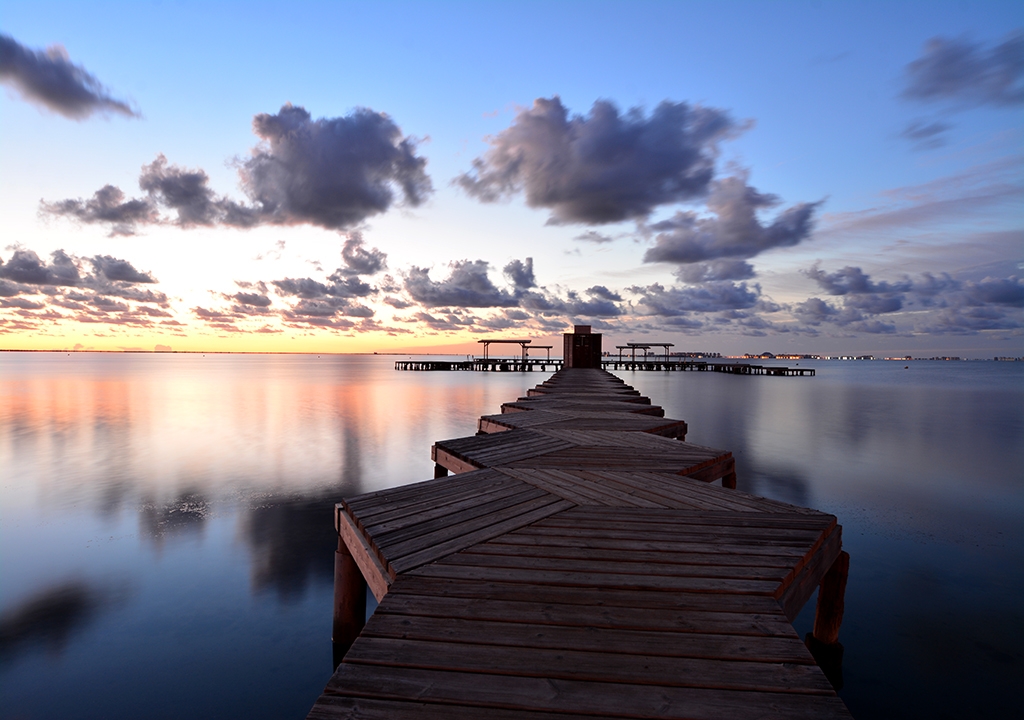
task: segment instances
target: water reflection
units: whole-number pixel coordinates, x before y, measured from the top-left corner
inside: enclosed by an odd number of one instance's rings
[[[331,493],[319,498],[277,499],[271,504],[249,510],[245,516],[243,534],[252,551],[251,578],[253,589],[258,592],[273,590],[282,601],[293,602],[300,598],[311,582],[320,581],[329,584],[333,582],[334,552],[337,545],[337,539],[331,518],[334,505],[345,493]]]
[[[158,547],[174,537],[186,534],[201,534],[210,513],[209,503],[200,491],[185,491],[170,502],[159,504],[151,500],[144,500],[139,511],[139,521],[141,535],[150,540]]]
[[[4,713],[37,716],[41,697],[53,716],[139,717],[155,713],[151,698],[160,697],[158,716],[301,717],[323,687],[330,661],[330,612],[334,546],[332,507],[339,497],[431,478],[430,445],[437,439],[473,434],[477,419],[546,377],[540,374],[395,373],[390,358],[273,356],[0,355],[0,627]],[[733,451],[742,489],[836,513],[844,526],[844,543],[853,556],[844,625],[844,697],[858,718],[1013,714],[1024,636],[1018,598],[1024,595],[1024,393],[1023,372],[1007,363],[965,364],[895,373],[892,365],[824,363],[816,378],[733,377],[709,373],[621,373],[628,381],[690,426],[688,440]],[[107,588],[111,576],[130,578],[132,595]],[[978,689],[973,708],[956,688]],[[49,690],[56,685],[69,700],[64,706]]]
[[[108,589],[102,590],[80,579],[73,579],[42,589],[0,614],[0,663],[8,663],[20,654],[37,649],[44,649],[53,654],[59,654],[66,648],[72,637],[91,625],[100,613],[113,607],[123,600],[124,591],[116,593]]]

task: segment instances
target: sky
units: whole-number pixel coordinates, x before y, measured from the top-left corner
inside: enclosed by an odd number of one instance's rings
[[[551,344],[573,324],[591,324],[607,348],[627,342],[672,342],[678,351],[987,357],[1024,355],[1024,10],[1015,2],[638,2],[112,3],[4,2],[0,23],[0,349],[315,352],[475,351],[481,338],[529,338]]]

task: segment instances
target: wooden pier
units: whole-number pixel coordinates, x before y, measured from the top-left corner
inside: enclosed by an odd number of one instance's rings
[[[539,371],[543,372],[554,371],[561,367],[562,363],[560,359],[504,358],[473,358],[465,360],[404,360],[395,362],[395,369],[402,371],[466,371],[489,372],[526,372]]]
[[[438,442],[432,450],[440,474],[456,475],[349,498],[338,504],[334,639],[345,655],[308,718],[466,718],[552,720],[599,717],[662,718],[849,718],[848,711],[790,623],[820,584],[813,644],[837,649],[848,560],[835,516],[709,484],[717,478],[734,485],[736,472],[730,452],[684,443],[685,422],[669,419],[645,397],[602,369],[562,369],[523,399],[503,406],[501,415],[481,417],[478,436]],[[380,604],[363,628],[367,585]]]
[[[748,363],[726,363],[697,360],[608,358],[601,360],[601,367],[606,370],[623,371],[633,371],[680,372],[685,371],[716,372],[741,375],[796,376],[815,376],[815,369],[780,366],[752,365]],[[463,360],[404,360],[395,362],[395,369],[402,371],[454,371],[509,372],[555,371],[561,368],[563,363],[560,359],[482,358]]]

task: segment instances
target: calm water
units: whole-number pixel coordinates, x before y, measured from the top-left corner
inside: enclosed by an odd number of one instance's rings
[[[335,498],[432,477],[429,446],[435,440],[473,434],[476,420],[543,379],[542,374],[397,373],[391,357],[0,354],[0,715],[13,718],[303,717],[331,674],[330,616],[334,539],[330,509]],[[689,441],[731,449],[738,459],[739,488],[836,513],[844,527],[844,544],[852,557],[842,638],[845,648],[843,697],[857,718],[1021,716],[1024,709],[1024,460],[1024,363],[854,363],[826,362],[814,378],[736,377],[705,373],[619,375],[690,425]],[[801,634],[811,628],[813,599],[796,623]]]

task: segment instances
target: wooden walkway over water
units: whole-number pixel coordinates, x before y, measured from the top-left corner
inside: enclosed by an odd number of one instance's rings
[[[497,415],[481,417],[478,436],[438,442],[432,450],[440,474],[457,474],[347,499],[335,509],[340,548],[336,556],[335,641],[349,648],[309,718],[465,718],[553,720],[599,717],[662,718],[846,718],[848,712],[790,622],[821,584],[814,636],[831,647],[837,642],[848,557],[841,549],[841,529],[834,516],[709,484],[720,478],[732,485],[735,471],[730,452],[684,443],[686,427],[609,373],[592,368],[562,370]],[[366,582],[380,604],[363,628]]]

